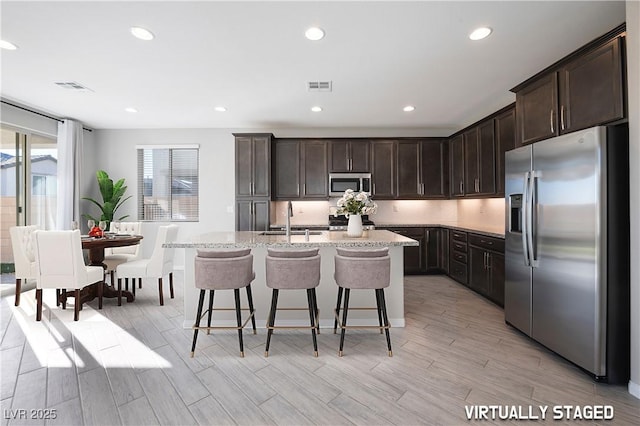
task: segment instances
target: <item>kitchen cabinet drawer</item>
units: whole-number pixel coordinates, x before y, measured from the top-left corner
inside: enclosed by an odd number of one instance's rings
[[[467,244],[465,243],[461,243],[457,241],[453,240],[451,246],[454,251],[463,252],[465,252],[466,254],[467,248]]]
[[[456,261],[450,258],[450,277],[463,284],[467,286],[467,265]]]
[[[496,238],[475,234],[470,233],[468,239],[469,237],[469,244],[485,249],[502,253],[504,253],[504,240],[502,239]]]
[[[466,253],[462,253],[458,251],[451,251],[450,258],[458,262],[466,264],[467,262],[467,255]]]
[[[467,241],[467,233],[465,232],[459,231],[455,231],[455,230],[450,232],[451,238],[453,240],[461,241],[462,242],[466,243]]]

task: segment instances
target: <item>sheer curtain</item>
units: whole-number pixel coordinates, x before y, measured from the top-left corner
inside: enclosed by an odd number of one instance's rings
[[[61,230],[70,229],[72,220],[80,221],[80,184],[82,176],[82,164],[83,128],[82,123],[72,120],[66,119],[58,124],[57,145],[58,145],[57,214],[57,229]]]

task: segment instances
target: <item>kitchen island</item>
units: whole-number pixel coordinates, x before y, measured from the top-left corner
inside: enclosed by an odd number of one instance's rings
[[[417,241],[386,230],[365,231],[361,238],[348,238],[345,231],[311,231],[308,236],[301,233],[289,236],[275,234],[271,232],[211,232],[194,236],[187,240],[166,244],[167,248],[183,249],[185,258],[184,295],[184,327],[189,328],[194,324],[199,291],[194,286],[194,259],[197,249],[216,249],[251,248],[254,259],[255,280],[251,284],[256,313],[257,325],[264,329],[271,299],[271,290],[266,286],[265,259],[268,248],[301,248],[316,247],[320,249],[321,261],[321,277],[317,292],[321,328],[333,327],[333,311],[336,302],[337,286],[334,280],[334,257],[337,247],[358,247],[363,248],[388,247],[391,260],[391,284],[385,291],[389,319],[393,327],[404,327],[404,319],[403,246],[418,246]],[[303,307],[302,311],[279,311],[277,317],[279,325],[295,325],[308,323],[308,311],[306,311],[306,293],[298,291],[282,291],[279,298],[279,307]],[[377,325],[377,317],[374,311],[355,311],[349,313],[349,323],[355,325]],[[354,307],[375,306],[375,293],[371,291],[353,291],[350,305]],[[215,295],[215,307],[233,307],[233,291],[221,291]],[[218,325],[235,326],[235,317],[233,312],[214,312],[214,321]],[[247,305],[243,295],[243,306]]]

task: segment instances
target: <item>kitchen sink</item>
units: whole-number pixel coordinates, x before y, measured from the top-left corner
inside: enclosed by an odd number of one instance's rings
[[[265,231],[260,233],[260,235],[286,235],[286,231],[284,230],[274,230],[272,231]],[[292,230],[290,235],[305,235],[306,231],[302,230]],[[322,231],[309,231],[309,235],[322,235]]]

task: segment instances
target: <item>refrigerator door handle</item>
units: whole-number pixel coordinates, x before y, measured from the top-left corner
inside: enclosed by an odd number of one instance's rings
[[[538,201],[534,200],[536,187],[536,180],[539,174],[535,170],[529,173],[528,191],[527,189],[529,199],[527,205],[527,210],[528,208],[526,226],[528,249],[530,265],[533,267],[538,267],[538,262],[536,255],[534,245],[535,232],[534,223],[534,209]]]
[[[526,171],[524,176],[524,180],[522,200],[521,215],[522,230],[521,234],[522,242],[522,246],[524,257],[524,262],[525,266],[531,266],[530,258],[528,248],[529,247],[528,240],[528,208],[529,204],[528,197],[528,193],[530,176],[530,172]]]

